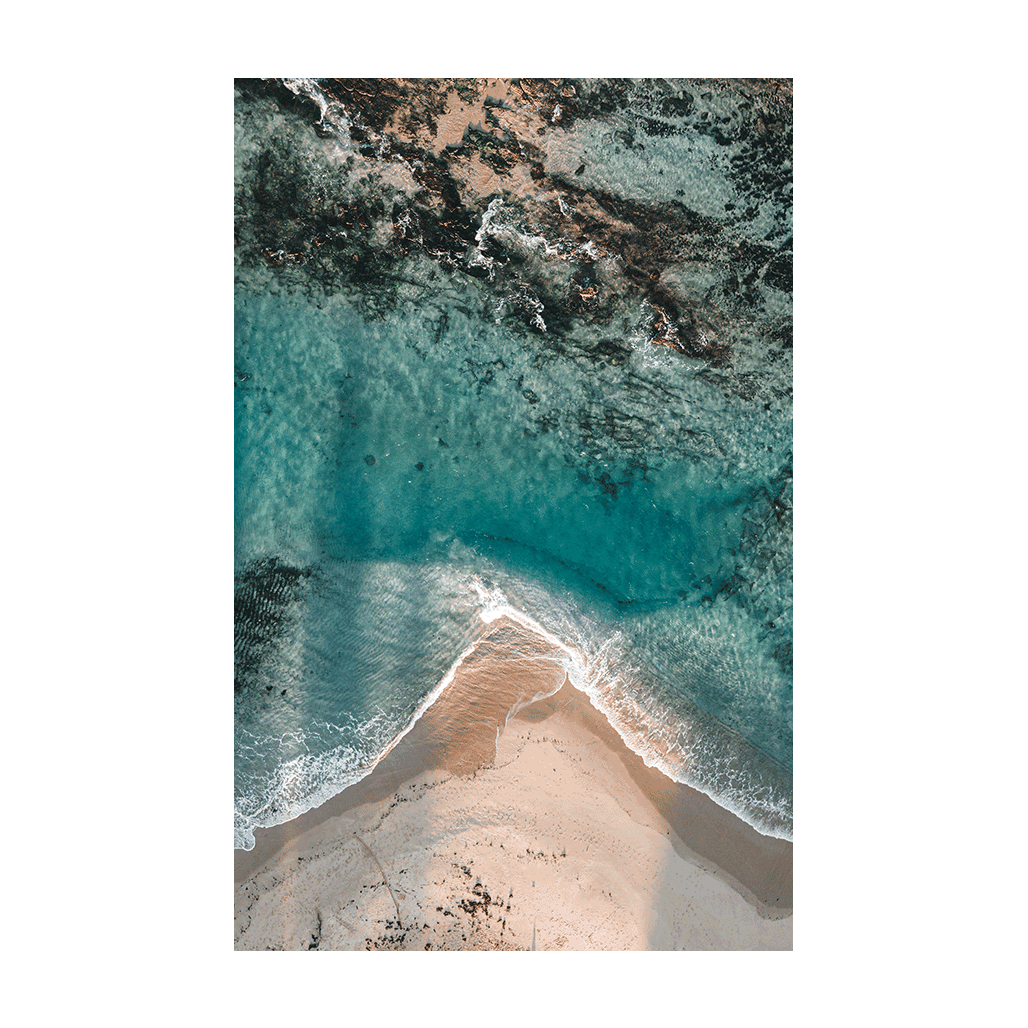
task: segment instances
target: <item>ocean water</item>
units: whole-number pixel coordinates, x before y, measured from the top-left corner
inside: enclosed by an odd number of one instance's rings
[[[620,273],[647,245],[639,233],[573,241],[551,234],[516,189],[461,193],[466,251],[426,243],[432,208],[411,152],[365,128],[357,110],[329,99],[313,79],[238,85],[236,100],[235,490],[236,512],[235,846],[251,848],[254,828],[287,821],[360,779],[433,700],[495,619],[504,615],[549,653],[646,761],[703,791],[768,835],[792,837],[791,365],[779,342],[792,300],[767,274],[749,283],[751,303],[739,305],[730,256],[792,216],[780,197],[754,203],[752,176],[729,175],[752,145],[729,132],[742,100],[730,89],[705,91],[688,83],[630,85],[626,105],[581,107],[575,124],[546,136],[537,165],[578,178],[575,205],[633,197],[640,204],[678,203],[707,227],[662,264],[661,281],[677,296],[689,298],[732,359],[717,363],[653,342],[652,300],[618,287]],[[609,318],[579,318],[551,300],[581,269],[612,285]],[[679,99],[688,90],[692,111],[679,101],[650,145],[611,146],[672,90]],[[728,126],[715,143],[696,112],[705,102]],[[413,209],[421,217],[418,245],[397,244]],[[305,210],[315,225],[302,240]]]

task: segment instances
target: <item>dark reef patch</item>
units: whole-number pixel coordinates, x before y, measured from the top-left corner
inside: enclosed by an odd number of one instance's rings
[[[311,80],[239,79],[236,83],[237,118],[251,129],[237,167],[235,231],[238,279],[320,295],[346,294],[369,323],[404,306],[420,310],[425,330],[411,346],[416,360],[445,345],[453,309],[484,323],[501,321],[531,352],[531,369],[566,362],[595,379],[584,404],[568,410],[529,375],[516,380],[515,400],[525,412],[525,436],[565,432],[585,449],[616,455],[632,472],[592,476],[598,501],[607,510],[646,480],[646,441],[661,433],[684,462],[731,459],[718,440],[661,388],[660,376],[640,377],[632,370],[636,352],[661,346],[665,361],[681,361],[700,386],[780,416],[791,406],[793,229],[792,222],[792,84],[790,80],[334,79]],[[792,463],[787,440],[774,440],[773,483],[747,501],[736,565],[699,590],[707,603],[726,595],[755,612],[782,667],[791,672]],[[237,578],[236,686],[253,679],[312,569],[290,568],[272,559],[247,566]],[[468,390],[479,397],[514,388],[516,376],[499,357],[483,349],[461,363]],[[718,190],[713,201],[684,178],[665,187],[657,174],[674,170],[663,155],[691,150],[702,152]],[[600,147],[610,147],[639,174],[647,161],[655,184],[627,196]],[[461,295],[450,314],[435,296],[457,281]],[[355,428],[358,420],[341,388],[339,415]],[[448,442],[435,435],[428,483]],[[252,368],[240,366],[239,391],[249,390]],[[603,392],[614,377],[621,392],[615,404]],[[366,476],[382,479],[386,464]]]
[[[247,563],[236,575],[235,590],[235,689],[237,693],[254,684],[260,667],[273,648],[290,618],[290,608],[302,597],[305,586],[314,571],[312,567],[296,568],[271,557]]]
[[[285,133],[272,133],[237,184],[236,242],[240,261],[264,263],[291,285],[307,279],[329,294],[344,289],[358,297],[368,318],[395,307],[401,286],[412,284],[404,261],[426,256],[446,269],[481,281],[484,310],[496,307],[511,325],[535,335],[623,323],[630,310],[645,311],[632,327],[652,341],[712,367],[733,368],[738,332],[763,314],[763,287],[791,293],[792,86],[789,80],[373,79],[237,80],[237,104],[273,107],[280,115],[305,122],[313,148],[303,155],[285,145]],[[545,138],[570,133],[590,120],[608,119],[620,144],[638,151],[646,139],[693,135],[713,141],[723,151],[722,166],[737,195],[718,218],[691,210],[684,201],[624,199],[584,180],[588,160],[566,171],[550,166]],[[317,159],[315,142],[333,136],[350,149],[345,157]],[[693,290],[679,271],[682,265],[700,269],[706,289]],[[398,189],[395,175],[407,176],[410,186]],[[756,239],[750,224],[767,224]],[[545,252],[530,241],[546,239]],[[504,208],[497,222],[495,201]]]

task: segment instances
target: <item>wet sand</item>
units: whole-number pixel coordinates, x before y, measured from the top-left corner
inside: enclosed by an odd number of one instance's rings
[[[702,794],[670,780],[629,750],[608,722],[542,653],[525,657],[524,637],[500,624],[459,669],[451,685],[367,778],[288,824],[257,831],[255,849],[235,854],[235,948],[240,949],[532,949],[547,950],[792,949],[792,843],[763,836]]]

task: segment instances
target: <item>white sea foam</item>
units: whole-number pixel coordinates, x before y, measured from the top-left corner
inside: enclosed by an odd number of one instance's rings
[[[538,659],[554,661],[566,674],[555,688],[518,697],[506,715],[505,726],[520,709],[556,693],[566,681],[582,692],[647,766],[659,769],[670,778],[699,790],[765,835],[792,839],[791,789],[762,772],[754,747],[698,710],[690,711],[680,697],[670,704],[648,685],[625,651],[621,634],[566,615],[550,597],[532,595],[539,616],[556,621],[567,635],[558,634],[533,615],[511,602],[501,587],[487,583],[479,573],[463,573],[467,592],[477,602],[479,620],[489,626],[503,618],[550,646],[552,653],[532,654]],[[292,732],[293,744],[303,752],[279,762],[275,771],[236,803],[235,847],[249,850],[254,844],[253,828],[283,823],[315,807],[367,776],[446,691],[463,665],[490,632],[466,645],[434,687],[422,698],[399,732],[391,734],[388,718],[383,713],[349,734],[334,724],[313,722],[305,731],[297,725],[279,735],[279,746],[285,746]],[[353,743],[356,738],[383,740],[373,757]],[[237,739],[237,751],[245,752],[248,746],[260,748],[258,740]]]
[[[266,781],[260,793],[269,797],[261,806],[250,810],[256,804],[248,796],[237,802],[236,815],[235,848],[252,849],[255,844],[253,829],[284,823],[320,805],[350,786],[368,776],[381,761],[409,732],[452,682],[457,671],[477,645],[478,640],[463,650],[433,690],[422,700],[406,724],[375,757],[369,760],[355,748],[340,744],[323,753],[304,752],[279,764],[271,781]],[[306,746],[306,733],[298,729],[295,734],[299,743]],[[337,726],[325,724],[325,728],[338,731]],[[365,728],[373,735],[370,722]]]
[[[480,616],[485,623],[491,623],[503,616],[543,638],[566,656],[560,663],[571,681],[580,691],[587,691],[591,674],[596,674],[594,665],[580,647],[566,642],[547,630],[535,619],[511,605],[501,590],[497,588],[487,589],[476,575],[471,583],[482,604]]]
[[[679,708],[673,713],[657,703],[645,704],[625,676],[635,678],[623,655],[617,652],[620,634],[614,633],[588,652],[584,646],[561,639],[528,614],[513,606],[500,588],[487,588],[476,575],[472,584],[482,606],[480,617],[488,624],[503,616],[542,638],[565,655],[561,663],[572,685],[587,696],[592,704],[610,722],[624,742],[650,767],[655,767],[672,779],[697,789],[765,835],[792,840],[792,795],[718,748],[716,736],[734,734],[722,726],[714,726],[697,711],[691,718]],[[553,693],[546,693],[522,703],[508,715],[508,720],[522,707]]]
[[[683,553],[715,575],[722,555],[704,552],[710,489],[739,488],[737,469],[773,475],[792,431],[787,404],[775,399],[773,411],[710,384],[721,375],[650,344],[648,332],[629,333],[630,360],[602,371],[563,360],[542,371],[511,335],[458,313],[478,303],[479,282],[436,281],[431,289],[450,313],[445,346],[423,347],[424,311],[365,326],[344,295],[318,298],[318,314],[298,294],[257,300],[272,276],[259,261],[237,310],[239,360],[250,384],[240,392],[237,433],[248,460],[237,474],[237,545],[241,564],[265,555],[300,568],[318,563],[328,544],[334,553],[397,553],[422,543],[417,518],[446,529],[430,545],[468,551],[453,563],[465,577],[476,567],[481,616],[471,608],[472,633],[504,616],[552,648],[551,658],[647,763],[699,789],[767,834],[791,832],[791,791],[783,768],[764,775],[759,750],[684,700],[704,693],[710,710],[755,740],[762,721],[785,732],[781,746],[759,742],[788,760],[792,694],[775,686],[760,618],[736,604],[746,629],[713,625],[720,612],[668,600],[694,587],[674,564]],[[294,693],[323,691],[334,673],[331,633],[317,624],[277,641],[273,665],[260,672],[288,687],[290,700],[253,716],[264,737],[243,741],[237,839],[252,839],[252,827],[292,818],[365,776],[445,691],[475,643],[456,630],[412,657],[395,636],[435,629],[437,592],[426,596],[427,619],[394,602],[404,587],[356,579],[361,599],[345,609],[370,627],[361,642],[371,673],[357,679],[362,725],[316,724]],[[585,163],[583,183],[632,198],[671,199],[685,189],[692,209],[721,211],[730,183],[704,136],[690,146],[654,137],[643,148],[610,148],[596,132],[632,127],[620,113],[598,125],[584,119],[544,140],[547,171],[570,178]],[[272,105],[264,114],[242,102],[236,153],[241,197],[255,189],[258,156],[301,126],[293,151],[313,185],[348,197],[367,176],[409,195],[419,188],[399,154],[341,173],[340,153],[353,154],[346,112],[312,79],[287,79],[286,88],[313,101],[309,116]],[[664,605],[656,615],[597,615],[595,622],[560,599],[565,589],[550,579],[552,594],[488,570],[472,547],[479,533],[489,539],[515,538],[542,563],[559,552],[571,583],[576,572],[620,595]],[[535,232],[517,205],[496,198],[484,214],[469,260],[493,271],[489,238],[522,255],[540,276],[579,254],[602,256],[594,244],[553,243]],[[594,534],[566,511],[589,507],[600,467],[616,481],[623,460],[635,459],[643,443],[649,477],[624,485],[619,506]],[[621,532],[633,544],[642,506],[667,511],[668,522],[653,523],[667,560],[660,568],[643,567],[616,552],[596,570],[588,558]],[[775,624],[788,618],[792,599],[781,560],[746,566],[750,592],[761,589]],[[443,474],[442,460],[425,462],[435,480],[408,470],[425,459],[421,439],[445,407],[451,420],[439,431],[461,476]],[[502,396],[525,396],[530,389],[537,414],[551,406],[550,431],[520,450],[522,426]],[[513,305],[546,330],[542,306],[526,287],[496,298],[498,317]],[[517,531],[537,510],[511,500],[534,491],[550,500],[551,532]],[[342,402],[353,454],[375,453],[374,482],[362,463],[354,476],[338,437]],[[734,353],[736,371],[755,366],[767,375],[765,349],[745,341]],[[504,371],[467,390],[464,368],[493,361]],[[609,402],[620,414],[609,433],[593,428]],[[397,441],[394,424],[417,426],[418,440]],[[766,305],[783,318],[792,308],[784,294]],[[653,154],[670,154],[661,177],[652,175]],[[568,472],[563,459],[581,447],[582,465]],[[384,241],[394,229],[386,216],[373,229]],[[779,361],[777,386],[788,387],[789,364]],[[321,130],[340,129],[337,135],[309,132],[316,106]],[[680,276],[696,285],[698,268],[683,263]],[[645,427],[626,440],[624,425]],[[467,459],[482,441],[482,461]],[[571,207],[556,194],[565,217]]]
[[[322,130],[345,135],[350,123],[345,110],[341,104],[325,95],[315,79],[309,78],[284,78],[281,82],[297,96],[306,96],[318,105],[320,112],[320,119],[317,124]]]

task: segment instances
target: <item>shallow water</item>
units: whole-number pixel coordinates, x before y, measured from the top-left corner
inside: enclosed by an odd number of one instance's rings
[[[500,613],[512,617],[529,640],[548,639],[553,658],[612,720],[630,746],[677,779],[696,786],[767,834],[791,836],[791,520],[781,514],[791,503],[791,373],[786,362],[761,364],[766,342],[753,322],[734,329],[735,365],[723,370],[654,343],[630,316],[603,326],[544,323],[544,327],[508,317],[514,301],[493,284],[415,251],[390,267],[389,303],[367,304],[368,288],[330,289],[294,268],[278,273],[239,261],[236,292],[236,847],[251,847],[253,828],[290,819],[360,779],[447,680],[447,674]],[[237,180],[245,185],[268,148],[293,148],[306,175],[347,175],[322,139],[270,101],[237,98]],[[693,183],[699,208],[723,202],[726,178],[692,155],[675,180],[678,189]],[[601,150],[592,157],[592,178],[613,177],[629,192],[641,161],[600,164]],[[653,194],[652,162],[676,168],[674,149],[688,146],[685,135],[656,147],[640,195]],[[602,128],[599,121],[577,127],[588,140]],[[541,243],[539,278],[551,272]]]

